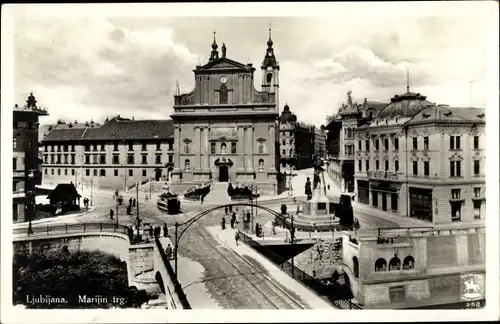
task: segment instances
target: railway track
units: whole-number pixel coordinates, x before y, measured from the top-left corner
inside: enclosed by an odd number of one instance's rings
[[[252,263],[233,251],[225,242],[221,241],[226,247],[223,249],[218,248],[206,234],[198,231],[199,235],[237,272],[235,275],[242,277],[257,291],[261,294],[263,298],[271,308],[280,309],[306,309],[308,308],[291,296],[275,281],[255,268]],[[239,260],[238,264],[233,263],[231,260],[235,255],[238,261]]]

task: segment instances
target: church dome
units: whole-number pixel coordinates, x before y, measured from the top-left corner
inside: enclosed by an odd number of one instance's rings
[[[429,106],[434,106],[434,104],[426,100],[426,96],[424,96],[419,93],[413,93],[408,91],[404,94],[400,95],[396,95],[392,98],[390,103],[386,106],[378,113],[377,118],[409,117],[413,116],[422,109]]]
[[[280,117],[280,122],[283,123],[295,122],[297,121],[297,117],[295,114],[291,113],[290,108],[287,103],[286,105],[285,103],[284,109]]]

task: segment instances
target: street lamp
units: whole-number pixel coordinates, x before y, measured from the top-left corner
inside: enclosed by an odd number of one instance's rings
[[[293,251],[294,240],[295,242],[295,235],[294,220],[294,216],[293,214],[287,215],[283,215],[282,213],[281,217],[282,216],[284,221],[283,222],[287,227],[290,231],[291,241],[292,249]],[[291,266],[292,264],[291,270],[292,274],[292,278],[294,278],[294,267],[295,269],[294,262],[294,256],[292,256],[291,261]],[[289,218],[291,221],[291,223],[289,227],[287,221],[285,220]],[[292,250],[292,255],[294,255],[293,252]]]
[[[91,187],[90,188],[90,205],[93,206],[93,179],[91,179],[90,182]]]
[[[34,189],[33,180],[34,182],[34,174],[32,170],[30,170],[28,174],[29,184],[27,187],[31,189],[33,189],[27,192],[28,202],[29,205],[33,205],[32,211],[32,215],[30,215],[30,221],[35,218],[36,214],[35,215],[35,210],[36,204],[34,200],[36,195]]]

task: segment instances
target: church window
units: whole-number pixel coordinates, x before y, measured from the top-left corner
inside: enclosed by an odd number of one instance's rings
[[[220,104],[227,104],[228,102],[228,90],[226,86],[221,86],[219,92],[220,99],[219,97]]]
[[[187,159],[185,161],[185,171],[190,171],[190,161],[191,160]]]
[[[236,144],[237,143],[233,142],[231,144],[231,152],[232,154],[236,154],[237,153],[237,149]]]
[[[272,81],[273,75],[272,73],[268,73],[266,77],[267,77],[267,83],[270,83]]]
[[[184,149],[185,153],[188,153],[186,154],[190,153],[189,143],[187,141],[184,145]]]
[[[211,154],[215,154],[216,152],[216,143],[212,142],[211,145]]]

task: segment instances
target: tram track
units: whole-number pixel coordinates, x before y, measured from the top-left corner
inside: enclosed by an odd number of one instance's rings
[[[240,255],[236,253],[218,236],[223,248],[221,249],[221,245],[218,246],[212,242],[212,240],[206,236],[206,234],[198,230],[198,234],[222,257],[225,262],[235,269],[237,273],[229,276],[238,276],[244,278],[263,298],[271,308],[280,309],[306,309],[308,308],[291,296],[277,283],[272,279],[255,268],[252,263]],[[230,260],[235,257],[240,261],[238,265]]]

